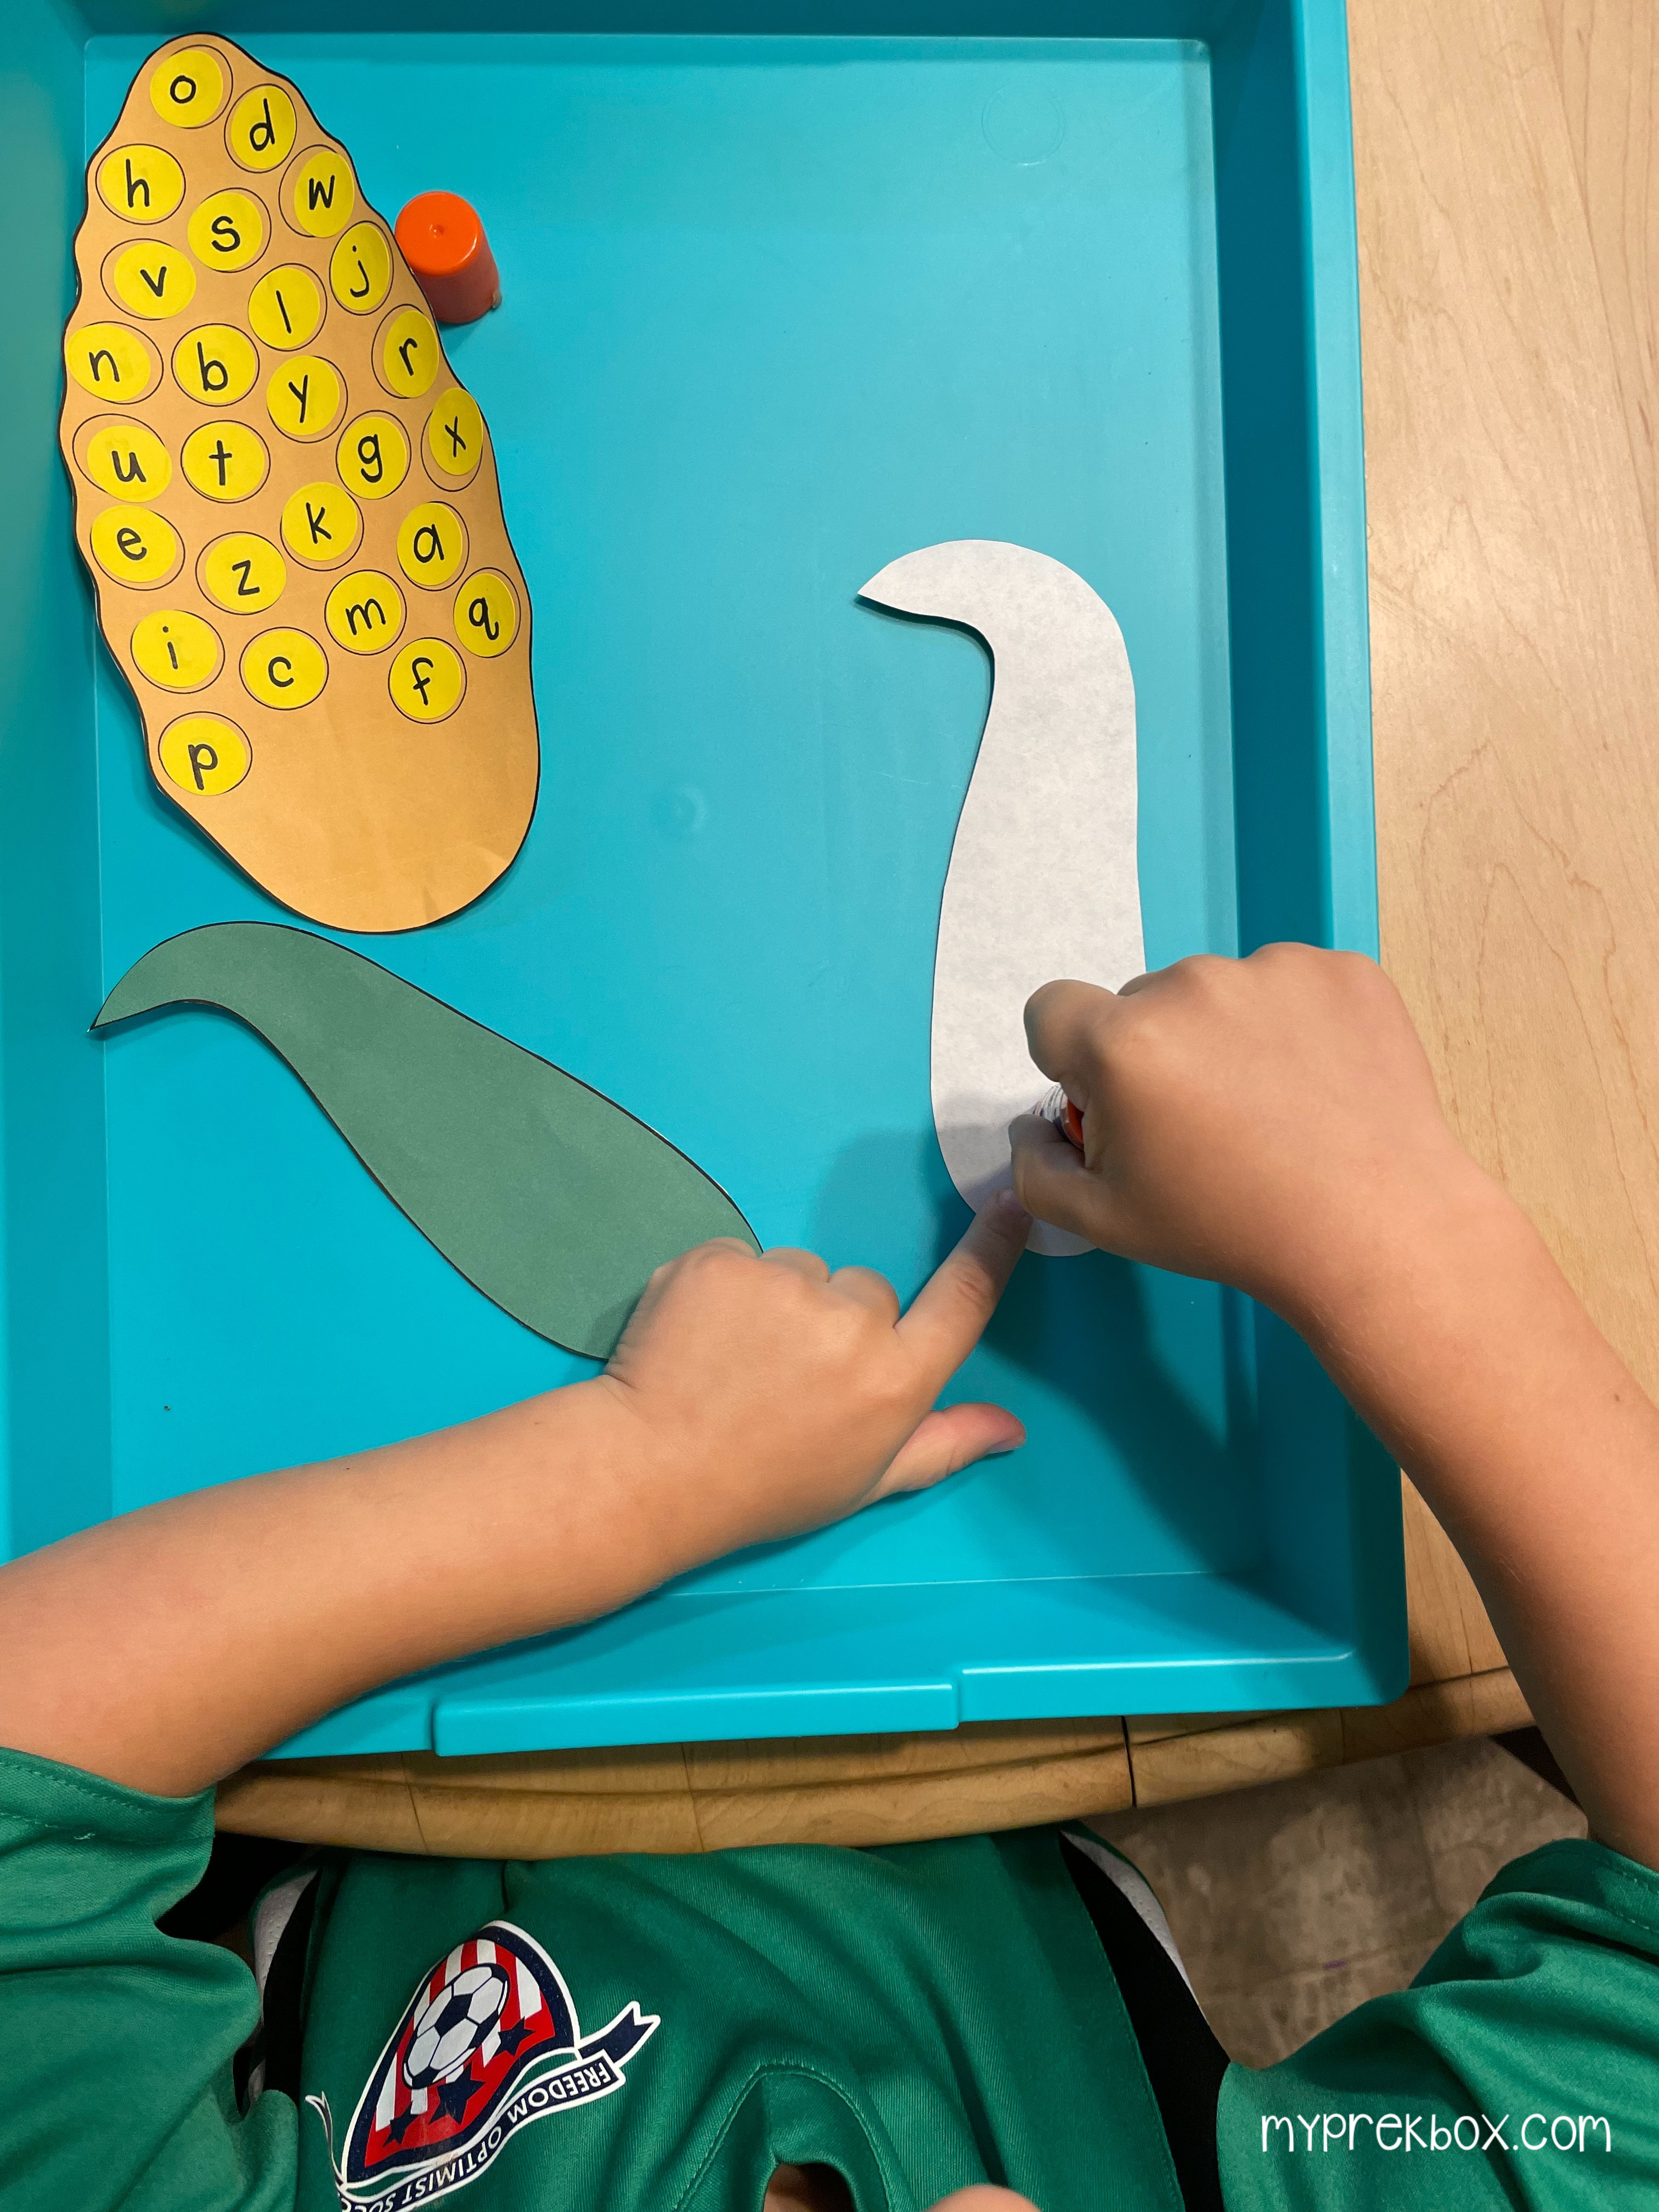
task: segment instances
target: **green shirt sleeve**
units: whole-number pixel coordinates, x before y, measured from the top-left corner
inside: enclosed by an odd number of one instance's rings
[[[247,1966],[226,1949],[162,1936],[155,1921],[199,1879],[212,1843],[212,1793],[180,1800],[159,1799],[40,1759],[0,1749],[0,2012],[7,2079],[0,2109],[0,2197],[34,2212],[293,2212],[297,2116],[290,2100],[275,2093],[260,2099],[246,2118],[238,2114],[232,2087],[232,2057],[258,2021],[258,1997]]]
[[[1659,2197],[1659,1875],[1594,1843],[1557,1842],[1506,1867],[1406,1990],[1368,2002],[1274,2068],[1229,2069],[1218,2117],[1219,2155],[1228,2212],[1415,2212],[1415,2208],[1588,2212],[1653,2204]]]

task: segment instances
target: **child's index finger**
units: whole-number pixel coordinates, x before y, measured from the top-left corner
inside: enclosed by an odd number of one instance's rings
[[[895,1325],[901,1338],[917,1358],[936,1370],[940,1388],[975,1346],[1000,1298],[1030,1234],[1030,1218],[1011,1189],[996,1194]]]

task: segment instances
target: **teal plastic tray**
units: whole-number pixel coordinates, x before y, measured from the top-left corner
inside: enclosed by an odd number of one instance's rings
[[[860,608],[858,585],[898,554],[962,535],[1017,540],[1077,568],[1118,615],[1139,691],[1141,876],[1149,960],[1289,937],[1376,950],[1355,243],[1344,22],[1340,0],[1106,0],[1016,11],[981,1],[566,9],[487,0],[187,7],[12,0],[1,35],[0,153],[9,236],[0,443],[0,957],[8,1531],[16,1552],[160,1496],[446,1424],[587,1371],[485,1303],[385,1200],[291,1076],[247,1030],[201,1010],[94,1042],[86,1029],[106,988],[155,942],[207,921],[283,915],[150,791],[132,705],[96,633],[53,438],[84,167],[147,52],[194,24],[226,33],[299,82],[388,216],[419,188],[460,190],[484,213],[506,303],[449,342],[492,427],[510,528],[532,594],[544,772],[539,811],[520,861],[478,905],[435,928],[360,949],[602,1089],[662,1131],[732,1191],[762,1237],[880,1266],[908,1294],[963,1224],[931,1133],[927,1024],[937,902],[988,694],[988,661],[971,637]],[[1352,1704],[1397,1694],[1407,1671],[1396,1476],[1292,1336],[1231,1293],[1095,1256],[1025,1264],[959,1393],[1005,1400],[1029,1425],[1026,1450],[804,1540],[725,1560],[607,1621],[390,1688],[308,1731],[292,1752],[511,1748],[951,1726],[964,1719]],[[443,1566],[470,1530],[465,1486],[439,1525],[386,1530]]]

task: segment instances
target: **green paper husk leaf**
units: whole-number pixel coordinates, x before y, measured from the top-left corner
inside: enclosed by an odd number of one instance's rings
[[[462,1275],[496,1304],[544,1338],[594,1358],[608,1358],[653,1270],[696,1244],[721,1236],[759,1246],[738,1206],[696,1164],[629,1113],[580,1081],[352,951],[301,929],[254,922],[209,925],[163,942],[136,963],[105,1000],[94,1030],[166,1007],[188,1003],[217,1008],[242,1020],[280,1054],[390,1198]]]

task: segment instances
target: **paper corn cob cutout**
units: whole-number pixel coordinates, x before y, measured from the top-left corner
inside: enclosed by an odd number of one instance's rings
[[[156,787],[274,897],[310,919],[352,932],[398,932],[439,920],[475,900],[514,861],[536,806],[539,754],[530,674],[530,601],[506,531],[487,426],[449,366],[430,313],[386,222],[365,200],[348,152],[319,127],[297,88],[220,37],[175,40],[147,60],[88,173],[88,211],[76,240],[80,296],[67,327],[61,441],[74,486],[77,539],[93,578],[104,637],[136,695]]]

